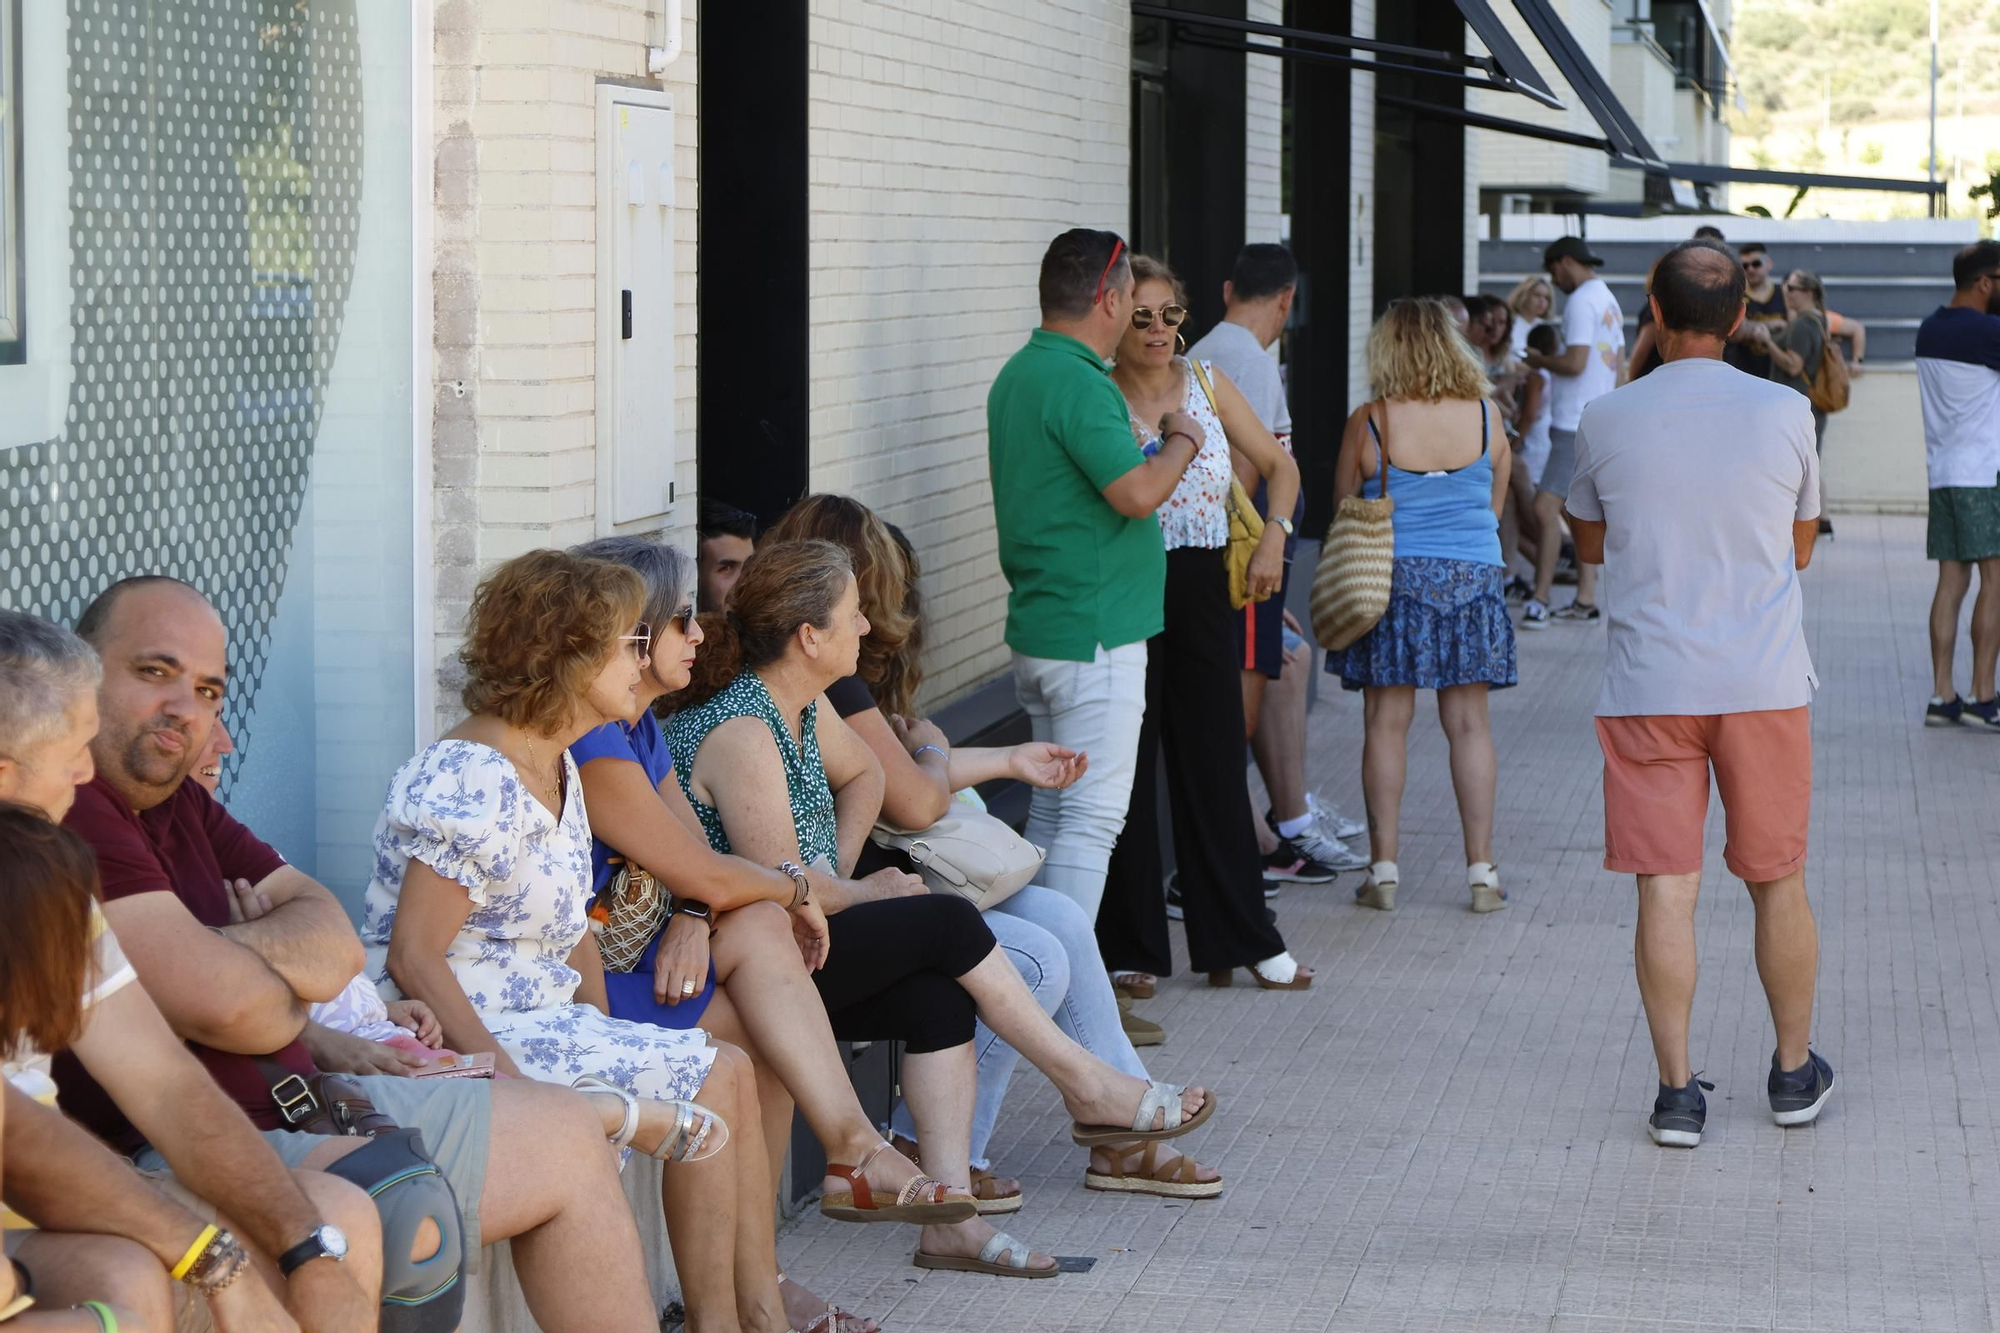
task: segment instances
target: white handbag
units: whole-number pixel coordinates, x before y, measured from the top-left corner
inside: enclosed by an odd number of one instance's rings
[[[983,911],[1004,901],[1032,881],[1044,861],[1045,851],[1028,842],[1003,821],[955,800],[950,811],[925,830],[907,831],[879,822],[871,833],[873,843],[907,855],[932,893],[957,893]]]

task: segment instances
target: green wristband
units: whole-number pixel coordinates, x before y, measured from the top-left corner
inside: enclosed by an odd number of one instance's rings
[[[112,1308],[102,1301],[90,1300],[74,1305],[73,1309],[89,1310],[97,1317],[102,1333],[118,1333],[119,1327],[116,1315]]]

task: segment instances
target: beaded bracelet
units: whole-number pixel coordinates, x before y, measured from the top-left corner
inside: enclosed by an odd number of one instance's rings
[[[936,753],[949,764],[949,755],[944,749],[934,744],[924,744],[912,753],[912,760],[920,759],[926,752]]]

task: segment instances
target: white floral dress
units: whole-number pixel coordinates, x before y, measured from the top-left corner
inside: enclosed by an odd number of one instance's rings
[[[715,1058],[704,1032],[614,1019],[573,998],[581,977],[566,961],[585,933],[592,886],[591,836],[576,765],[563,754],[567,797],[560,821],[529,793],[511,762],[493,747],[457,739],[434,743],[405,764],[394,777],[374,833],[374,872],[366,893],[363,939],[385,945],[390,937],[405,870],[413,858],[465,889],[474,908],[446,952],[447,961],[484,1024],[525,1074],[540,1080],[566,1084],[589,1074],[655,1100],[694,1100]]]
[[[1217,414],[1184,357],[1174,359],[1188,389],[1182,407],[1201,425],[1204,437],[1200,449],[1167,501],[1157,511],[1165,550],[1188,548],[1212,549],[1227,546],[1229,535],[1227,508],[1233,469],[1228,438]],[[1136,440],[1142,445],[1156,434],[1132,414],[1128,404],[1128,420]],[[1212,363],[1204,360],[1201,364],[1212,384],[1216,373]]]

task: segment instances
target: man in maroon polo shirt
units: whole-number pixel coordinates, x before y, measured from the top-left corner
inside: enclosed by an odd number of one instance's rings
[[[90,748],[98,775],[81,788],[64,823],[91,843],[98,857],[105,914],[158,1010],[261,1132],[264,1152],[246,1136],[245,1158],[311,1169],[328,1167],[370,1140],[320,1137],[286,1130],[271,1088],[288,1075],[316,1072],[305,1043],[307,1004],[333,999],[364,966],[358,937],[332,894],[259,840],[188,777],[201,755],[227,686],[227,638],[218,614],[198,592],[177,580],[153,577],[117,583],[91,604],[77,627],[103,660],[98,733]],[[481,1244],[512,1238],[525,1294],[541,1328],[647,1327],[655,1321],[635,1225],[622,1196],[598,1106],[561,1088],[526,1081],[434,1080],[369,1075],[358,1079],[378,1109],[403,1126],[420,1129],[424,1146],[456,1194],[471,1267]],[[120,1106],[139,1090],[118,1087],[115,1070],[87,1069],[65,1056],[56,1069],[64,1107],[147,1169],[175,1165],[142,1139]],[[397,1271],[422,1270],[440,1249],[434,1224],[404,1236],[409,1255],[385,1254],[385,1292],[395,1296]],[[246,880],[271,907],[254,921],[235,920],[226,881]],[[377,1196],[386,1235],[395,1235],[389,1189]],[[251,1199],[210,1199],[231,1211]]]

